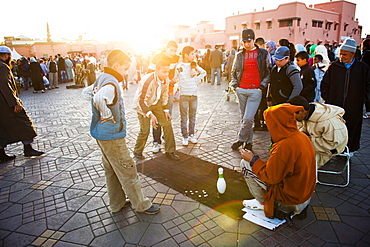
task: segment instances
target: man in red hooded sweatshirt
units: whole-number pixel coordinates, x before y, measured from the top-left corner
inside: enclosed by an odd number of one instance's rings
[[[242,150],[241,155],[243,159],[241,163],[243,173],[250,191],[255,198],[254,200],[247,200],[243,202],[247,208],[264,210],[266,217],[274,217],[287,219],[291,223],[289,216],[295,214],[299,214],[305,209],[309,203],[315,188],[316,182],[316,172],[315,151],[309,138],[303,133],[298,130],[295,118],[294,113],[304,109],[300,106],[296,106],[288,104],[281,104],[268,108],[264,113],[264,117],[273,142],[270,154],[270,158],[265,162],[249,150]]]

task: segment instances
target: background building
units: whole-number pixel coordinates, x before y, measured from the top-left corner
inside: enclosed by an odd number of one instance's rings
[[[217,44],[221,46],[226,46],[228,39],[227,35],[225,34],[225,30],[214,30],[214,24],[210,23],[207,21],[202,21],[194,28],[189,27],[191,26],[181,25],[175,26],[171,28],[172,37],[170,38],[178,43],[180,52],[183,46],[191,45],[197,49],[205,48],[206,45],[210,45],[213,47]]]
[[[277,42],[279,39],[284,38],[295,44],[305,44],[309,43],[316,44],[327,43],[333,45],[338,44],[346,38],[351,36],[359,45],[361,41],[362,27],[359,22],[355,17],[356,11],[356,4],[343,0],[335,1],[331,1],[306,7],[305,3],[297,2],[282,4],[276,9],[234,15],[225,18],[225,30],[214,30],[213,25],[205,21],[201,22],[193,29],[188,26],[177,26],[173,28],[173,39],[177,41],[181,47],[185,45],[191,45],[198,49],[205,48],[205,45],[222,45],[224,49],[228,49],[240,46],[240,35],[242,30],[249,28],[253,29],[257,37],[261,36],[266,40],[273,40]]]
[[[305,44],[309,43],[316,44],[324,43],[333,44],[339,43],[349,36],[356,40],[357,44],[361,43],[362,26],[359,25],[358,19],[355,19],[356,8],[356,4],[342,0],[339,1],[332,1],[307,7],[304,3],[296,2],[282,4],[276,9],[230,16],[226,18],[226,28],[225,32],[229,39],[229,46],[237,46],[240,40],[240,34],[243,29],[250,28],[256,31],[256,37],[260,36],[267,40],[272,40],[277,41],[281,38],[285,38],[295,44]]]
[[[34,40],[27,37],[21,35],[17,37],[10,36],[8,37],[4,37],[5,45],[9,46],[12,50],[14,49],[21,55],[26,57],[30,57],[34,56],[39,58],[53,56],[57,54],[61,54],[63,56],[69,54],[75,54],[90,55],[98,57],[101,57],[101,55],[105,55],[111,50],[116,48],[121,49],[124,51],[131,51],[132,49],[129,44],[123,42],[119,42],[99,43],[93,40],[89,41],[85,40],[65,41],[39,40]]]
[[[207,46],[213,47],[218,45],[227,50],[233,47],[239,47],[241,38],[240,35],[242,30],[249,28],[253,29],[256,33],[256,37],[260,36],[266,40],[272,40],[277,41],[282,38],[286,38],[291,42],[295,44],[305,44],[309,43],[314,44],[327,43],[333,45],[338,44],[346,38],[351,37],[355,39],[357,44],[361,44],[362,27],[359,22],[355,17],[356,11],[356,4],[343,0],[334,1],[330,1],[319,4],[307,6],[303,3],[299,2],[293,2],[279,5],[276,9],[240,14],[233,15],[225,18],[225,30],[215,30],[213,24],[207,21],[202,21],[193,28],[186,25],[179,25],[171,28],[171,33],[170,37],[163,37],[163,47],[170,40],[175,40],[179,46],[179,52],[184,46],[189,45],[193,46],[197,49],[203,49]],[[47,38],[44,40],[33,40],[26,37],[4,37],[6,45],[16,50],[20,55],[27,56],[47,57],[51,55],[60,54],[64,55],[74,53],[91,54],[99,57],[112,49],[117,48],[127,51],[133,51],[132,47],[127,43],[123,42],[115,42],[99,43],[93,40],[83,40],[81,36],[79,40],[69,41],[64,40],[60,41],[52,40],[50,33],[48,23],[47,26]]]

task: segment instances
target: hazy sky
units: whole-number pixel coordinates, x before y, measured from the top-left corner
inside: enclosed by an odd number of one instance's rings
[[[146,50],[155,47],[168,33],[169,27],[179,25],[188,25],[193,27],[202,20],[209,21],[214,24],[216,29],[225,29],[225,18],[235,13],[245,13],[262,10],[262,6],[266,10],[277,8],[280,3],[294,2],[294,0],[265,0],[261,1],[229,0],[225,1],[195,0],[178,1],[174,0],[106,0],[102,1],[70,0],[55,1],[47,0],[19,0],[2,2],[2,21],[0,29],[0,37],[24,35],[31,38],[46,38],[46,25],[48,21],[52,38],[58,39],[62,38],[77,39],[80,34],[87,38],[91,38],[102,41],[124,40],[131,43],[136,47],[141,47]],[[367,1],[363,0],[352,0],[357,6],[356,16],[363,27],[363,34],[370,33],[370,20]],[[327,0],[300,0],[307,5],[321,3]]]

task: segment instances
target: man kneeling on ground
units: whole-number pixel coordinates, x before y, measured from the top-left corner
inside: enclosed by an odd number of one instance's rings
[[[322,166],[327,162],[335,155],[337,155],[343,152],[348,142],[348,134],[344,118],[343,120],[344,109],[340,107],[328,104],[324,104],[319,102],[309,103],[303,96],[295,96],[287,102],[291,104],[304,107],[304,109],[296,112],[295,117],[298,122],[298,128],[310,138],[316,152],[316,159],[318,168]]]
[[[264,161],[254,154],[249,150],[241,150],[242,159],[241,164],[243,174],[249,189],[256,200],[249,200],[251,203],[257,200],[264,211],[266,217],[274,217],[287,220],[291,223],[289,216],[293,214],[299,214],[306,208],[309,203],[314,191],[316,183],[316,172],[315,151],[309,138],[303,133],[298,130],[295,118],[294,113],[304,109],[302,106],[295,106],[288,104],[283,104],[269,107],[264,113],[264,117],[273,142],[270,157],[267,162]],[[248,201],[244,201],[246,207],[248,208]]]

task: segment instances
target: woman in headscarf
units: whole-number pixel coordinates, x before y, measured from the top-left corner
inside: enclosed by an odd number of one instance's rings
[[[325,46],[323,45],[319,45],[315,48],[315,52],[314,55],[321,55],[323,58],[322,64],[323,63],[325,64],[325,68],[324,70],[326,71],[330,64],[330,60],[329,59],[327,50]]]
[[[301,44],[297,44],[296,47],[296,51],[297,53],[301,51],[306,51],[306,48]]]
[[[32,84],[34,91],[33,93],[38,93],[36,92],[41,90],[42,93],[46,92],[43,90],[45,89],[44,84],[43,78],[44,74],[42,69],[40,65],[33,56],[30,60],[31,61],[30,66]]]
[[[276,43],[273,41],[268,41],[266,44],[266,48],[270,55],[271,62],[272,68],[275,64],[275,61],[273,57],[274,53],[275,54],[277,47]]]
[[[309,66],[312,66],[313,64],[313,58],[315,55],[315,50],[317,46],[318,45],[311,45],[309,51],[310,58],[309,58],[308,62]]]

